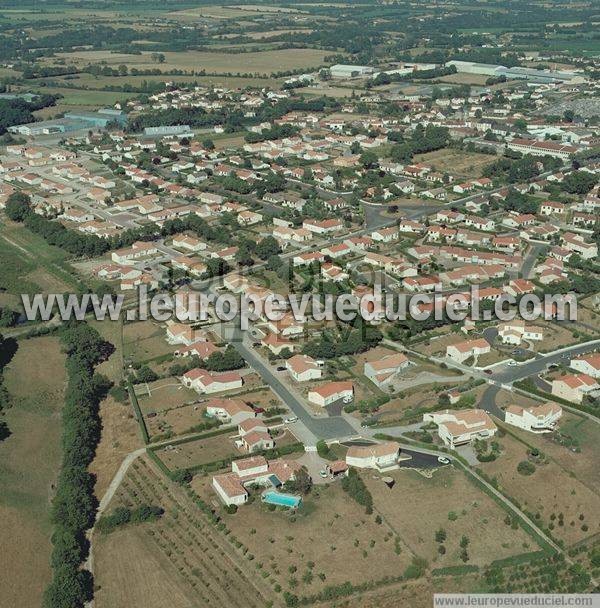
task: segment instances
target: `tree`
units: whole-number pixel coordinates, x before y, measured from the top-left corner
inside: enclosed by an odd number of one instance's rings
[[[525,476],[529,476],[535,472],[536,468],[534,464],[528,461],[521,461],[517,467],[517,471],[521,474]]]
[[[436,542],[441,543],[442,543],[446,540],[447,536],[446,531],[442,528],[441,528],[435,532],[435,538]]]
[[[574,171],[566,175],[561,185],[564,190],[572,194],[586,194],[594,187],[598,180],[598,176],[586,171]]]
[[[5,208],[5,212],[8,218],[17,222],[23,222],[27,216],[31,213],[31,202],[29,196],[19,191],[13,193],[8,197]]]
[[[371,169],[377,166],[378,162],[378,158],[376,154],[370,150],[365,150],[360,157],[360,161],[361,165],[367,169]]]
[[[268,260],[273,256],[277,256],[277,254],[281,253],[281,248],[278,241],[272,236],[270,235],[265,237],[260,241],[258,243],[256,247],[256,253],[260,259],[264,260]]]
[[[285,485],[285,489],[292,492],[298,492],[306,496],[310,491],[312,487],[312,480],[306,468],[307,467],[302,466],[295,474],[294,480],[288,480]]]
[[[158,379],[158,376],[149,366],[145,365],[138,370],[137,369],[136,376],[138,383],[145,383],[152,382]]]

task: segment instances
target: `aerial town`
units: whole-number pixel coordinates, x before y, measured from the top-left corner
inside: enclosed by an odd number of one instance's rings
[[[431,605],[435,593],[598,593],[600,578],[600,59],[597,5],[549,2],[538,23],[526,8],[510,22],[502,1],[486,2],[479,13],[461,1],[426,5],[365,3],[176,3],[143,7],[138,2],[51,4],[40,12],[12,3],[0,20],[5,45],[0,54],[0,536],[5,556],[0,585],[9,606],[56,608],[149,608],[322,606],[353,608]],[[349,298],[361,313],[350,321],[284,305],[276,320],[267,311],[274,297]],[[250,298],[261,307],[246,325],[211,308],[201,319],[186,315],[198,295],[231,301]],[[89,294],[122,308],[115,319],[87,301],[77,315],[63,303],[66,296]],[[387,297],[418,300],[412,315],[390,317],[380,300]],[[151,297],[171,297],[162,315],[140,313]],[[30,313],[34,296],[49,301],[45,315]]]

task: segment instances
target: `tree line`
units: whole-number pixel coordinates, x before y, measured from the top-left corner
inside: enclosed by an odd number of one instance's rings
[[[100,438],[101,424],[98,413],[100,401],[104,398],[111,384],[106,378],[95,372],[95,367],[109,357],[114,350],[113,345],[103,340],[97,331],[83,321],[65,326],[60,337],[63,348],[67,356],[66,368],[68,380],[62,417],[62,463],[56,486],[56,492],[52,502],[51,516],[54,529],[52,540],[53,547],[51,556],[52,580],[44,592],[43,608],[82,608],[93,596],[93,582],[91,573],[81,567],[89,552],[89,544],[85,532],[93,525],[98,502],[94,494],[94,477],[88,470]]]

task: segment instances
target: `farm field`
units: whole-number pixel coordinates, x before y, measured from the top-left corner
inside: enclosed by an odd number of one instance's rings
[[[400,575],[411,561],[412,555],[400,538],[396,543],[394,532],[388,525],[375,523],[375,514],[369,515],[343,491],[339,481],[312,490],[294,518],[286,511],[270,511],[257,499],[241,508],[236,515],[225,517],[225,522],[232,532],[253,554],[260,556],[264,568],[281,586],[299,596],[316,593],[327,585],[336,585],[348,581],[355,584],[371,579]],[[210,477],[202,478],[196,476],[192,484],[195,491],[206,501],[215,502],[215,496],[210,484]],[[377,572],[366,572],[367,564],[374,559],[378,560]]]
[[[6,386],[14,401],[13,407],[6,412],[5,419],[12,434],[0,444],[0,564],[0,587],[3,591],[1,603],[6,606],[17,606],[25,608],[38,608],[41,603],[42,592],[50,579],[50,559],[51,543],[50,503],[61,459],[60,439],[61,433],[60,415],[65,379],[65,357],[60,351],[59,340],[53,336],[22,340],[14,357],[4,371]]]
[[[427,559],[433,568],[461,564],[459,543],[463,535],[469,538],[467,564],[483,565],[490,562],[490,555],[496,559],[535,550],[538,546],[531,537],[520,529],[514,530],[504,522],[507,513],[490,498],[476,487],[462,472],[450,467],[445,467],[436,471],[429,480],[413,470],[407,469],[391,473],[396,482],[392,490],[368,473],[363,478],[373,496],[374,507],[396,531],[415,554]],[[439,528],[446,530],[445,554],[440,556],[434,534]],[[453,522],[449,516],[452,512],[457,515]],[[480,533],[485,528],[485,535]]]
[[[550,457],[547,462],[534,462],[535,470],[532,474],[524,475],[516,470],[520,462],[528,460],[528,448],[526,444],[518,440],[511,435],[507,434],[499,440],[502,451],[500,456],[493,462],[481,463],[480,467],[488,477],[496,479],[500,490],[508,496],[520,503],[522,509],[530,513],[543,526],[550,529],[552,535],[570,545],[580,541],[600,531],[600,521],[597,516],[600,511],[600,495],[594,491]],[[558,524],[562,512],[565,524]]]
[[[203,70],[207,73],[251,73],[265,74],[293,69],[319,67],[323,62],[327,52],[313,49],[283,49],[261,52],[236,53],[189,51],[164,51],[165,62],[160,64],[160,70],[192,70],[199,72]],[[147,69],[157,68],[157,64],[152,61],[149,50],[139,55],[132,55],[124,53],[114,53],[103,51],[76,51],[68,53],[56,53],[57,57],[64,59],[80,67],[93,63],[105,62],[109,66],[126,65],[130,68]]]
[[[268,585],[256,583],[255,566],[237,550],[228,538],[217,530],[181,488],[163,479],[144,458],[133,463],[109,508],[150,504],[162,507],[166,512],[160,520],[135,527],[129,526],[106,536],[95,533],[95,579],[99,589],[95,599],[97,607],[108,608],[143,605],[159,608],[167,604],[175,608],[189,608],[196,605],[208,605],[223,608],[241,604],[250,608],[261,608],[275,596]],[[121,543],[126,546],[121,552]]]

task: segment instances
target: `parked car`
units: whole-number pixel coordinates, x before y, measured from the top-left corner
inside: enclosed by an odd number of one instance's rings
[[[320,477],[323,478],[327,478],[328,476],[327,472],[324,470],[320,470],[319,473]]]
[[[291,416],[293,417],[288,417],[284,419],[284,423],[289,424],[289,423],[293,423],[298,421],[298,417],[296,416]]]
[[[447,457],[443,456],[438,456],[437,461],[442,464],[449,464],[450,462],[450,461]]]
[[[277,366],[276,369],[276,371],[281,372],[281,371],[285,371],[286,369],[286,367],[284,366]]]

